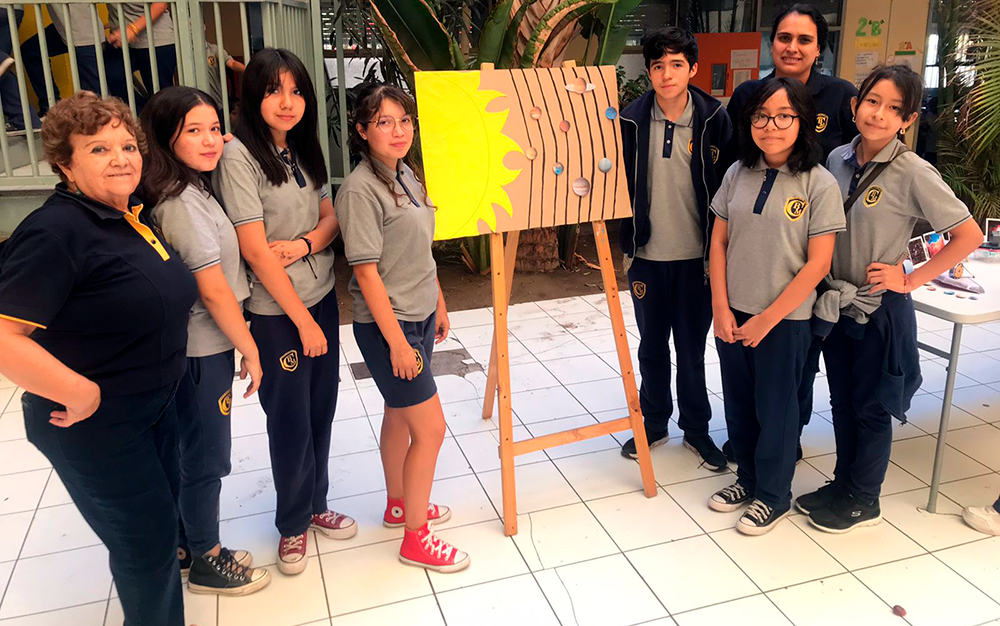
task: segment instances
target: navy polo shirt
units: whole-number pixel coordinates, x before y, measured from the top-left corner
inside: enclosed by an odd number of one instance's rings
[[[859,94],[856,88],[852,83],[840,78],[825,75],[813,68],[806,84],[813,98],[817,113],[817,138],[822,150],[821,163],[825,163],[828,156],[833,149],[850,142],[858,133],[851,109],[851,99]],[[747,81],[737,87],[726,109],[735,125],[739,126],[740,115],[752,95],[760,85],[774,77],[774,73],[762,79]],[[733,134],[733,142],[738,141],[737,133]]]
[[[69,368],[98,384],[105,396],[145,392],[176,382],[184,374],[188,315],[197,295],[196,282],[178,255],[148,225],[137,201],[128,214],[70,191],[61,183],[43,205],[24,220],[0,249],[0,317],[35,326],[32,338]]]

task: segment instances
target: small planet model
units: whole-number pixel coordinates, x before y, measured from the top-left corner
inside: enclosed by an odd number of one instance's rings
[[[530,147],[525,150],[525,156],[530,160],[534,160],[537,156],[537,150],[533,148]]]
[[[570,124],[568,121],[564,120],[559,123],[559,128],[562,132],[567,133],[570,129]]]
[[[590,192],[591,186],[590,182],[584,178],[578,178],[572,182],[572,188],[573,192],[579,196],[586,196]]]
[[[553,171],[556,175],[560,175],[564,172],[564,167],[562,163],[556,162],[553,167]]]
[[[538,107],[533,107],[529,112],[530,117],[535,120],[539,120],[542,115],[542,110]]]
[[[613,120],[617,118],[618,114],[617,110],[612,107],[606,108],[605,114],[608,119]]]
[[[598,164],[598,168],[601,172],[606,173],[610,171],[612,167],[612,163],[610,159],[606,158],[602,158]]]

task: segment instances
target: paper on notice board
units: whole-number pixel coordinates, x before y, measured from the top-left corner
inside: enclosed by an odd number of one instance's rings
[[[730,65],[731,69],[752,69],[758,67],[758,51],[755,49],[735,49],[731,51],[731,60]]]

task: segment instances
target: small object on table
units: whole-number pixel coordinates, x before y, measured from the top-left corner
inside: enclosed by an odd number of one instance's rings
[[[972,300],[979,300],[978,296],[970,296],[969,299]]]
[[[954,267],[949,270],[948,274],[950,278],[957,279],[961,279],[965,272],[964,266],[961,262]]]
[[[895,605],[892,610],[893,610],[894,615],[901,617],[905,617],[907,613],[905,609],[899,605]]]
[[[945,290],[944,293],[946,295],[955,295],[955,291],[949,290]]]
[[[959,292],[955,294],[957,298],[962,299],[964,299],[968,297],[966,294]]]
[[[927,285],[926,288],[929,291],[935,291],[938,289],[935,287]]]

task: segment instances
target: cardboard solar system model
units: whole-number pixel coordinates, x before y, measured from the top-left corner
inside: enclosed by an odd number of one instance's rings
[[[499,412],[501,476],[505,535],[517,534],[517,517],[514,457],[631,429],[635,438],[641,479],[646,497],[656,496],[656,487],[630,355],[605,220],[631,217],[632,211],[623,164],[616,80],[614,67],[578,67],[569,62],[561,68],[496,70],[488,63],[479,71],[416,72],[415,83],[421,130],[421,143],[428,195],[436,207],[435,240],[482,235],[490,235],[494,330],[483,416],[491,419],[495,395]],[[513,440],[508,331],[508,306],[520,230],[592,222],[628,409],[628,417],[520,441]]]

